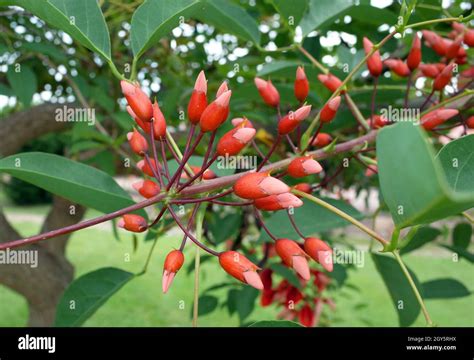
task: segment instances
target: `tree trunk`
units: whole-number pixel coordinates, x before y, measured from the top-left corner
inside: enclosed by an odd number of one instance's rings
[[[69,235],[65,235],[48,241],[15,249],[17,251],[31,250],[37,253],[37,267],[33,267],[29,264],[0,264],[0,283],[19,293],[26,298],[29,308],[28,326],[51,326],[54,322],[56,307],[64,291],[73,279],[74,274],[73,265],[64,257]],[[65,130],[69,124],[55,121],[55,113],[57,106],[52,104],[47,104],[34,107],[25,111],[13,114],[0,122],[0,138],[4,139],[0,143],[0,155],[5,156],[10,155],[18,151],[26,142],[45,134]],[[76,223],[82,219],[85,209],[66,200],[58,197],[54,197],[52,206],[43,224],[41,232],[51,230]],[[5,242],[21,238],[21,236],[11,225],[4,214],[0,210],[0,242]],[[72,206],[74,206],[74,211],[70,212]]]

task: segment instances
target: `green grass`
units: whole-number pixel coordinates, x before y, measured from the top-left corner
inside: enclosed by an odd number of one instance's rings
[[[178,246],[180,237],[169,236],[160,239],[149,267],[149,271],[145,275],[135,278],[117,293],[86,322],[84,326],[191,326],[190,314],[192,305],[194,273],[187,274],[184,268],[194,261],[195,247],[189,246],[185,254],[186,264],[177,276],[168,294],[163,295],[161,291],[161,277],[164,258],[169,251]],[[337,308],[334,313],[325,309],[334,326],[398,326],[397,316],[389,295],[368,254],[366,254],[364,267],[349,272],[348,285],[333,293]],[[406,257],[406,263],[417,275],[421,282],[434,279],[452,277],[466,285],[471,294],[463,298],[427,300],[426,303],[434,322],[441,326],[474,326],[474,291],[473,265],[464,260],[454,263],[449,256],[437,253],[438,257],[428,256],[415,252]],[[95,228],[82,231],[74,234],[68,248],[68,256],[76,268],[76,277],[104,266],[113,266],[136,273],[142,269],[151,244],[139,241],[138,249],[134,253],[131,236],[121,231],[121,242],[115,240],[109,230]],[[27,305],[23,298],[4,287],[0,287],[0,326],[25,326],[27,319]],[[201,290],[223,282],[233,281],[216,264],[211,261],[202,265],[201,280]],[[226,308],[219,308],[212,313],[199,318],[199,326],[239,326],[237,315],[229,316]],[[275,307],[261,308],[257,305],[255,310],[249,317],[249,321],[274,319],[279,310]],[[23,222],[14,224],[25,235],[34,234],[40,226]],[[225,300],[226,290],[215,291],[221,302]],[[424,326],[424,318],[420,315],[415,325]]]

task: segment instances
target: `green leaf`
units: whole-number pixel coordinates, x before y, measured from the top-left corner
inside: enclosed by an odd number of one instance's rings
[[[64,293],[57,307],[56,312],[55,326],[62,327],[80,326],[98,310],[106,301],[129,281],[134,277],[134,274],[117,268],[108,267],[99,269],[81,276],[71,283]]]
[[[292,321],[282,320],[266,320],[268,321],[262,320],[264,321],[258,321],[253,323],[248,327],[305,327],[297,323]]]
[[[455,153],[458,167],[454,169],[444,165],[446,172],[455,171],[459,179],[454,189],[449,186],[439,160],[434,158],[434,150],[427,141],[426,135],[422,129],[412,123],[405,122],[384,128],[379,131],[377,138],[377,153],[380,185],[383,197],[390,211],[396,225],[399,229],[412,225],[428,223],[459,213],[474,206],[474,182],[466,183],[467,175],[473,170],[474,162],[469,159],[474,159],[474,135],[470,135],[452,142],[441,150],[439,158],[444,164]],[[463,154],[459,154],[459,148],[466,150]],[[470,144],[470,149],[466,149],[466,144]]]
[[[275,263],[275,264],[270,265],[270,268],[277,274],[281,276],[289,282],[290,284],[299,289],[303,288],[302,287],[297,275],[296,275],[294,271],[291,270],[287,267],[279,263]]]
[[[456,254],[460,257],[465,259],[471,263],[474,263],[474,254],[470,253],[470,252],[463,248],[449,245],[443,245],[445,244],[441,245],[441,246],[451,251]]]
[[[289,26],[295,27],[299,23],[303,16],[308,6],[308,0],[294,0],[290,1],[286,0],[271,0],[275,8],[280,14],[282,18],[286,23],[290,23],[290,17],[292,17],[292,22],[294,24]]]
[[[97,210],[105,213],[109,213],[134,204],[134,202],[129,196],[115,181],[112,177],[102,171],[83,164],[57,155],[37,152],[30,152],[10,156],[0,160],[0,170],[22,180],[37,186],[71,201]]]
[[[462,193],[463,192],[474,194],[474,134],[465,136],[449,143],[440,150],[436,157],[438,158],[445,173],[447,182],[454,191]]]
[[[238,289],[230,289],[227,294],[227,308],[230,315],[237,313],[239,318],[241,324],[252,312],[255,306],[255,302],[260,293],[255,289],[249,286],[242,286]]]
[[[13,95],[17,97],[19,101],[27,108],[31,104],[32,98],[37,89],[37,78],[34,72],[29,66],[21,64],[15,64],[9,66],[7,73],[7,78],[11,87],[13,91]]]
[[[309,0],[309,7],[308,11],[303,18],[299,24],[302,28],[303,36],[307,35],[312,31],[318,29],[328,22],[334,20],[334,18],[342,14],[346,10],[354,5],[352,0]]]
[[[193,17],[236,35],[246,40],[252,41],[258,44],[260,41],[260,33],[256,22],[247,12],[237,5],[224,0],[147,0],[136,10],[132,18],[131,28],[132,50],[137,59],[154,44],[170,32],[173,28],[177,27],[182,19]]]
[[[371,255],[377,270],[381,275],[388,290],[399,319],[400,326],[406,327],[411,325],[417,318],[420,312],[420,307],[415,295],[408,281],[404,275],[398,263],[393,258],[383,255],[372,253]],[[410,271],[412,276],[419,289],[417,277]]]
[[[421,247],[430,242],[434,241],[441,233],[441,231],[435,228],[430,227],[426,226],[426,227],[419,228],[417,232],[410,241],[402,242],[400,254],[405,254],[417,249]]]
[[[318,233],[350,225],[349,222],[326,209],[312,202],[305,200],[303,206],[294,209],[294,218],[295,222],[303,234],[309,236]],[[299,237],[291,224],[286,211],[278,211],[272,213],[269,217],[265,219],[265,223],[269,228],[277,237],[282,238],[298,239]],[[363,215],[354,208],[343,201],[331,199],[323,199],[323,200],[345,212],[357,219],[362,219]],[[269,241],[270,239],[266,232],[261,231],[259,241]]]
[[[7,0],[1,4],[19,6],[32,13],[49,24],[66,32],[77,41],[89,49],[96,52],[109,61],[111,58],[111,51],[109,33],[105,20],[97,0]]]
[[[455,227],[452,235],[453,245],[459,248],[467,249],[471,241],[472,237],[473,230],[471,225],[468,223],[460,223],[455,226]]]
[[[214,296],[208,295],[204,295],[199,297],[198,304],[199,304],[198,309],[198,315],[201,316],[208,314],[212,312],[217,308],[218,304],[218,298]],[[193,309],[191,308],[190,318],[191,317],[193,316]]]
[[[231,238],[235,238],[239,232],[242,222],[242,216],[240,212],[236,213],[231,213],[224,216],[219,216],[219,214],[215,214],[210,220],[208,224],[208,229],[213,240],[217,245]],[[225,224],[225,226],[222,225]]]
[[[443,278],[429,281],[422,283],[423,295],[425,299],[453,298],[464,297],[470,295],[470,291],[466,288],[466,286],[457,280],[449,278]]]
[[[57,61],[65,64],[68,60],[68,56],[57,47],[52,44],[40,42],[40,43],[35,42],[35,43],[24,42],[21,46],[23,50],[29,50],[33,52],[40,53],[48,56]]]
[[[203,7],[197,11],[195,16],[200,20],[215,26],[220,29],[235,35],[245,40],[251,41],[256,44],[260,44],[260,32],[256,22],[243,8],[227,0],[202,0]]]

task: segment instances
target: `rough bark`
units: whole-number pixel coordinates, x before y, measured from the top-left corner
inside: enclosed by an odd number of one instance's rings
[[[29,308],[28,326],[51,326],[54,321],[56,305],[65,289],[73,279],[74,273],[73,267],[65,256],[66,246],[70,235],[65,235],[48,242],[21,247],[20,251],[32,250],[37,252],[38,260],[38,267],[34,268],[27,264],[20,265],[8,264],[0,264],[0,283],[19,293],[26,298]],[[45,104],[21,112],[15,113],[0,122],[0,155],[6,156],[16,153],[24,144],[42,135],[67,129],[68,123],[55,121],[55,112],[59,105]],[[73,224],[81,220],[84,213],[84,208],[73,204],[66,200],[58,197],[54,197],[52,206],[42,225],[42,232]],[[0,243],[20,238],[22,237],[11,225],[4,214],[0,210]],[[73,214],[70,210],[71,205],[75,206]]]

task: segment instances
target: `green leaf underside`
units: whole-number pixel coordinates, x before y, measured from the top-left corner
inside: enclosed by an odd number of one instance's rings
[[[371,255],[377,270],[381,275],[388,290],[399,319],[400,326],[406,327],[411,325],[417,318],[420,312],[420,306],[412,289],[408,281],[401,270],[399,264],[391,257],[372,253]],[[415,275],[410,271],[412,277],[417,285],[417,288],[420,289],[418,281]]]
[[[413,251],[421,247],[430,242],[434,241],[441,233],[441,231],[437,229],[429,227],[421,227],[409,242],[403,243],[402,241],[401,247],[400,254],[405,254],[409,252]]]
[[[13,92],[13,93],[24,106],[28,107],[31,103],[33,96],[37,89],[37,78],[35,74],[31,68],[21,63],[17,73],[15,65],[10,65],[7,74],[7,78]]]
[[[299,24],[302,28],[303,36],[307,35],[312,31],[321,28],[326,23],[332,20],[354,5],[352,0],[310,0],[307,12]]]
[[[446,165],[448,157],[442,153],[449,150],[449,154],[458,153],[458,146],[466,147],[465,141],[471,144],[470,152],[474,152],[474,135],[470,135],[452,142],[440,151],[439,159],[435,159],[433,147],[428,143],[425,133],[419,126],[415,126],[411,123],[400,123],[380,130],[377,137],[377,154],[380,186],[385,201],[391,213],[397,227],[402,228],[413,225],[432,222],[461,212],[474,206],[474,181],[468,187],[465,183],[465,171],[472,171],[471,156],[468,152],[458,159],[459,167],[455,168]],[[445,179],[456,177],[462,179],[462,191],[455,191]]]
[[[333,229],[350,225],[349,222],[320,206],[309,201],[304,200],[304,206],[294,209],[294,219],[296,224],[303,234],[308,236]],[[285,210],[281,210],[272,213],[269,217],[265,219],[265,223],[269,228],[277,237],[282,238],[298,239],[299,237],[292,225]],[[362,219],[363,215],[351,206],[344,202],[339,200],[329,199],[322,199],[325,201],[345,212],[357,219]],[[270,241],[270,237],[262,229],[259,239],[261,241]]]
[[[62,297],[58,305],[56,313],[55,326],[60,327],[65,327],[80,326],[98,310],[106,301],[129,281],[134,277],[134,274],[117,268],[108,267],[99,269],[81,276],[69,285]],[[71,304],[75,307],[71,310]]]
[[[258,321],[253,323],[248,327],[298,327],[305,327],[297,323],[292,321],[282,320],[270,320],[264,321],[266,320],[262,321]]]
[[[455,279],[447,278],[439,279],[432,280],[422,283],[423,297],[426,299],[453,298],[469,296],[470,292],[464,284]]]
[[[224,0],[147,0],[136,10],[132,18],[131,27],[132,50],[136,58],[140,57],[144,52],[166,35],[174,28],[180,25],[180,21],[194,17],[201,21],[208,23],[235,35],[258,44],[260,41],[260,33],[256,22],[245,10],[234,4]]]
[[[109,213],[134,204],[127,192],[120,187],[111,176],[100,170],[78,162],[57,155],[37,152],[30,152],[10,156],[0,160],[0,172],[5,172],[17,178],[37,186],[57,195],[84,206],[93,208],[104,213]]]
[[[3,0],[0,5],[13,5],[21,7],[30,12],[52,26],[64,31],[80,43],[89,49],[96,52],[109,61],[111,58],[111,49],[109,33],[103,14],[98,4],[97,0],[83,0],[79,1],[75,0]]]

